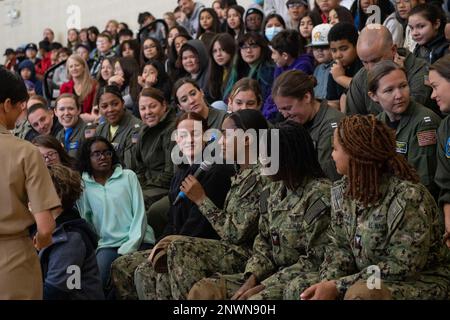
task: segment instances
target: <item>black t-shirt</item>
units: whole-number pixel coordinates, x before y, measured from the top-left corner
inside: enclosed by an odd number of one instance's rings
[[[347,89],[339,85],[334,79],[331,73],[329,75],[327,86],[327,93],[326,100],[332,101],[337,100],[339,100],[342,94],[346,93]],[[363,66],[363,65],[358,57],[351,65],[346,68],[345,69],[345,76],[354,78],[353,77]]]

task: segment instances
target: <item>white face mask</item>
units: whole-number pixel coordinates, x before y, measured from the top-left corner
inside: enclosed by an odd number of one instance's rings
[[[270,41],[272,41],[275,36],[284,29],[281,27],[269,27],[271,28],[266,28],[265,33],[266,38]]]

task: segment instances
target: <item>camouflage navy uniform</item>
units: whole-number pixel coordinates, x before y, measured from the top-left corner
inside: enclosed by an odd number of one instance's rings
[[[114,285],[116,298],[120,300],[137,300],[138,296],[136,290],[134,280],[134,274],[137,267],[143,263],[146,262],[152,250],[146,250],[144,251],[139,251],[124,255],[118,258],[112,263],[111,270],[111,279]],[[150,264],[149,262],[146,263]]]
[[[347,290],[358,282],[367,280],[374,275],[373,266],[377,266],[380,271],[382,285],[388,289],[393,299],[447,299],[450,279],[448,252],[442,242],[443,227],[442,220],[433,197],[423,185],[413,183],[393,177],[388,178],[384,177],[380,186],[381,199],[375,204],[366,206],[345,197],[346,178],[335,183],[331,191],[332,215],[331,227],[329,231],[332,242],[328,248],[319,273],[301,274],[285,288],[284,299],[298,299],[301,293],[309,286],[323,280],[335,280],[339,294],[339,298],[343,298]]]
[[[271,181],[261,175],[260,166],[253,166],[243,170],[236,176],[232,178],[231,186],[226,198],[223,211],[219,208],[208,198],[198,207],[222,239],[216,240],[187,237],[177,240],[171,243],[168,248],[168,267],[173,299],[186,299],[188,293],[193,284],[203,278],[210,276],[215,272],[231,274],[244,271],[246,261],[251,257],[251,248],[258,231],[258,223],[260,215],[259,204],[263,188]]]
[[[275,183],[265,190],[261,198],[261,215],[259,225],[259,231],[253,246],[253,256],[247,261],[244,273],[226,275],[216,274],[209,278],[205,278],[196,283],[191,291],[201,292],[210,288],[214,288],[223,293],[222,296],[209,296],[205,293],[204,298],[209,299],[214,298],[229,299],[244,283],[247,278],[253,274],[264,285],[266,289],[250,298],[255,299],[282,299],[284,286],[298,274],[297,270],[318,270],[328,241],[326,234],[330,218],[330,181],[323,179],[306,179],[302,185],[294,191],[288,190],[282,182]]]

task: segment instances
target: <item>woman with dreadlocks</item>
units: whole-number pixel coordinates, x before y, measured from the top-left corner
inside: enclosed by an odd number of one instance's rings
[[[448,263],[444,255],[446,250],[441,238],[443,228],[436,204],[428,190],[419,183],[418,175],[402,156],[396,153],[395,133],[373,115],[367,116],[356,115],[342,120],[334,134],[334,150],[332,155],[338,171],[344,178],[335,183],[331,190],[332,219],[329,231],[331,243],[326,252],[324,261],[311,287],[299,278],[290,283],[285,292],[286,298],[307,300],[314,299],[447,299],[450,283]],[[313,276],[301,278],[312,280]]]

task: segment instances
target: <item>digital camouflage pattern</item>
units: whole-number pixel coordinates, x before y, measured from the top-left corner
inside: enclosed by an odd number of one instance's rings
[[[230,298],[250,274],[254,274],[266,287],[263,291],[251,298],[256,299],[281,299],[283,292],[282,287],[289,281],[295,277],[296,273],[290,272],[297,268],[303,270],[317,270],[322,262],[324,253],[328,240],[326,233],[330,219],[330,181],[323,179],[306,179],[302,185],[294,191],[288,190],[282,182],[275,183],[265,189],[261,198],[261,215],[259,225],[259,231],[253,246],[253,256],[247,261],[244,273],[228,275],[217,274],[210,278],[203,279],[194,286],[199,290],[203,285],[208,288],[220,286],[218,290],[226,293],[226,298]]]
[[[138,266],[135,271],[134,275],[134,279],[137,293],[139,300],[171,300],[171,290],[170,285],[169,278],[167,273],[156,273],[152,266],[150,262],[146,261]]]
[[[116,298],[120,300],[137,300],[138,298],[134,281],[134,274],[137,267],[141,264],[147,261],[148,257],[152,250],[146,250],[144,251],[139,251],[124,255],[118,258],[112,263],[111,270],[111,279],[114,285]]]
[[[416,184],[393,177],[382,179],[380,191],[383,196],[377,203],[366,207],[345,197],[346,182],[345,178],[334,184],[331,197],[332,209],[332,220],[329,234],[332,240],[320,270],[320,274],[301,275],[289,284],[285,292],[285,299],[299,299],[300,293],[310,285],[321,280],[335,280],[341,298],[343,298],[347,290],[359,280],[366,280],[374,274],[368,267],[377,266],[381,273],[381,282],[390,290],[393,299],[447,299],[450,279],[448,249],[444,247],[441,237],[443,233],[442,217],[432,196],[422,184]]]
[[[227,273],[233,273],[242,272],[251,254],[251,247],[258,232],[258,223],[260,214],[259,205],[262,190],[271,181],[260,174],[260,166],[252,166],[243,170],[231,179],[231,186],[224,203],[224,209],[219,209],[208,197],[198,208],[208,220],[219,235],[221,240],[215,240],[184,237],[173,242],[168,249],[168,266],[172,291],[173,299],[186,299],[188,293],[194,283],[205,277],[211,276],[214,272]]]

